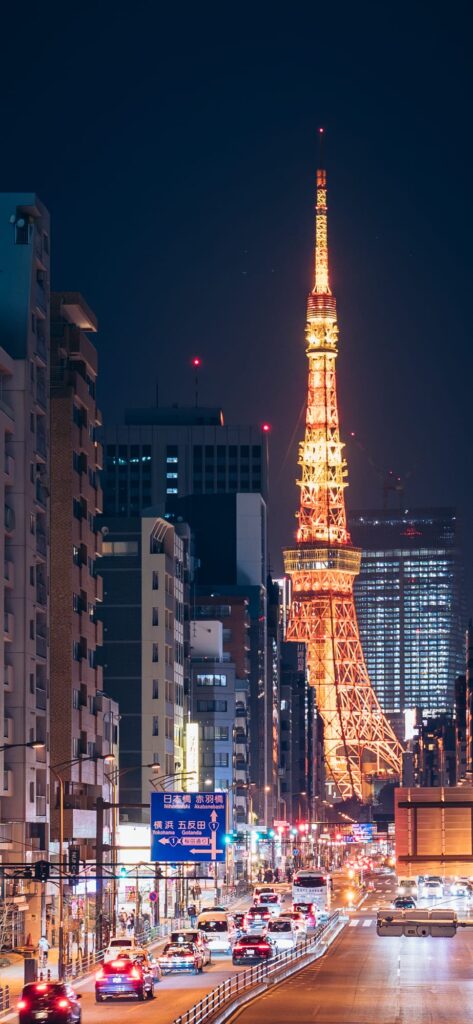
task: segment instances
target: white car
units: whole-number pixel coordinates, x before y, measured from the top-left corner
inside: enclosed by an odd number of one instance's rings
[[[418,894],[418,886],[416,880],[412,878],[401,878],[398,880],[397,891],[398,896],[411,896],[416,898]]]
[[[267,928],[267,937],[274,946],[278,952],[282,952],[294,949],[297,943],[297,931],[293,921],[280,919],[269,921]]]
[[[440,899],[444,896],[443,886],[441,882],[435,881],[425,881],[423,888],[423,894],[424,898],[429,899]]]
[[[293,922],[295,930],[303,936],[306,936],[307,932],[307,923],[303,914],[297,911],[286,911],[281,914],[278,920],[281,921],[288,920]]]
[[[281,905],[279,897],[276,893],[263,893],[258,896],[257,901],[258,905],[267,907],[270,912],[272,917],[279,917],[281,910]]]
[[[465,879],[456,879],[451,885],[450,889],[452,895],[456,897],[463,896],[470,896],[472,892],[472,888],[469,880]]]
[[[148,951],[139,945],[135,944],[135,940],[133,936],[131,937],[114,937],[110,939],[109,945],[104,954],[104,962],[107,963],[120,957],[120,954],[126,954],[132,958],[135,956],[144,956],[148,955]]]

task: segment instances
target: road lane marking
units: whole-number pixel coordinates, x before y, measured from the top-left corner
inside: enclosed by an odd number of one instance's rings
[[[359,922],[359,919],[351,919],[349,923],[349,927],[354,927],[358,926]]]
[[[367,919],[363,921],[363,927],[369,927],[372,923],[372,919]]]

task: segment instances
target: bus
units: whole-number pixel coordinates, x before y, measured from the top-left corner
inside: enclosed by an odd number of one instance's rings
[[[296,872],[293,877],[292,886],[292,898],[293,904],[311,904],[318,915],[322,915],[327,914],[330,906],[331,888],[331,880],[328,874],[312,869],[304,869]]]

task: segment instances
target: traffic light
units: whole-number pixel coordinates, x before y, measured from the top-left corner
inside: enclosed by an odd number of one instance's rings
[[[70,846],[68,853],[68,863],[69,873],[74,876],[78,876],[80,869],[80,848],[77,846]]]
[[[47,882],[49,878],[50,874],[50,863],[45,860],[40,860],[35,862],[34,869],[34,876],[35,880],[42,882]]]
[[[127,878],[127,869],[123,866],[121,866],[120,869],[119,873],[119,877],[123,879],[123,878]]]
[[[379,914],[377,920],[377,934],[382,937],[389,936],[424,937],[455,937],[458,924],[456,912],[449,910],[435,910],[429,911],[415,910],[386,914]]]
[[[225,833],[223,837],[223,841],[225,845],[228,845],[233,843],[233,834],[231,833]]]

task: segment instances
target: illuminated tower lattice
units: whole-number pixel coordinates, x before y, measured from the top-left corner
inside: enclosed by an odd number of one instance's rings
[[[300,444],[299,463],[302,469],[299,485],[301,489],[296,547],[284,552],[286,573],[292,577],[293,598],[286,639],[306,643],[309,681],[316,689],[318,707],[324,722],[324,741],[327,782],[334,783],[340,799],[356,796],[367,799],[371,775],[398,776],[400,769],[401,747],[382,711],[370,682],[360,640],[353,594],[353,582],[360,569],[361,551],[353,546],[347,529],[344,490],[346,483],[346,464],[340,439],[336,389],[337,326],[336,303],[329,287],[326,172],[319,169],[317,176],[315,283],[308,299],[306,342],[309,365],[306,423],[304,441]]]

